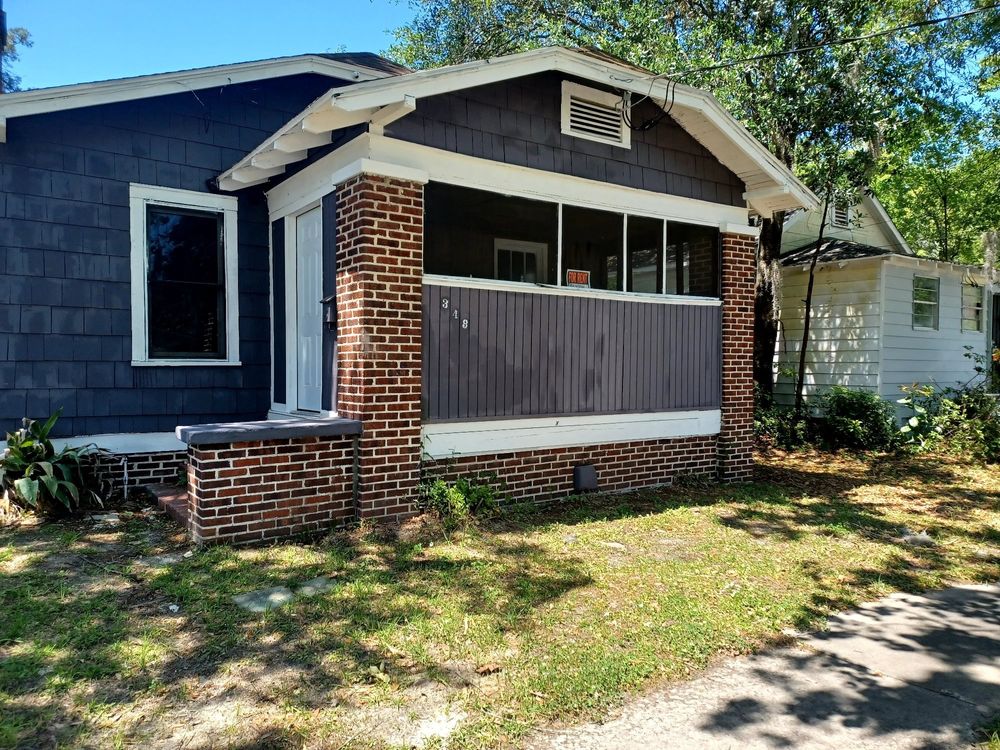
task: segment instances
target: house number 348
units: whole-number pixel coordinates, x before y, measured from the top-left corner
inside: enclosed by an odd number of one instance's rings
[[[449,298],[441,298],[441,308],[447,311],[450,307],[450,302]],[[461,318],[461,326],[463,330],[468,329],[470,322],[468,318]],[[460,314],[457,309],[451,309],[451,317],[455,320],[460,320]]]

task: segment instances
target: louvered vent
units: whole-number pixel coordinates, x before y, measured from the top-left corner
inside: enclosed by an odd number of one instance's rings
[[[577,137],[625,147],[630,147],[630,134],[623,117],[623,99],[619,95],[586,87],[564,81],[562,93],[562,132]]]
[[[832,222],[833,226],[844,228],[848,227],[850,223],[850,212],[848,206],[841,204],[834,204]]]

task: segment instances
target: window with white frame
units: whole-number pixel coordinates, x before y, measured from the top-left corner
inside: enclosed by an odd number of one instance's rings
[[[913,276],[912,314],[912,325],[914,329],[937,330],[939,326],[939,295],[940,279],[932,277]]]
[[[984,300],[983,287],[965,282],[962,286],[962,316],[961,327],[963,332],[982,332],[984,328]]]
[[[137,365],[176,365],[237,364],[239,360],[237,262],[237,198],[178,189],[132,184],[130,190],[132,321],[132,364]]]
[[[561,132],[576,137],[626,148],[630,148],[630,129],[627,124],[625,110],[628,105],[626,99],[622,95],[585,86],[564,80],[562,87]]]

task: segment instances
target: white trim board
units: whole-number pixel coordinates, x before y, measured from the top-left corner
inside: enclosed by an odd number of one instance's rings
[[[747,225],[747,208],[676,196],[473,157],[365,132],[267,192],[271,222],[294,212],[300,207],[329,193],[337,184],[363,173],[425,183],[431,180],[509,195],[716,227],[723,231],[752,235],[758,230]]]
[[[428,423],[423,425],[422,432],[425,454],[434,459],[514,452],[518,451],[712,435],[721,431],[721,410],[693,410],[649,413],[488,420],[471,422]]]
[[[330,59],[316,55],[301,55],[149,75],[47,88],[5,94],[0,102],[0,142],[6,142],[6,122],[14,118],[56,111],[187,92],[203,89],[294,75],[313,73],[351,82],[362,82],[390,76],[390,74],[355,64]]]
[[[238,199],[234,196],[220,195],[134,183],[129,184],[130,214],[131,362],[132,366],[240,366],[238,258]],[[151,205],[221,213],[223,218],[224,283],[226,327],[226,355],[224,359],[178,358],[151,358],[148,353],[147,246],[147,207]]]
[[[158,433],[115,433],[74,436],[66,438],[53,438],[52,442],[55,449],[60,450],[65,447],[78,447],[88,445],[93,445],[117,455],[124,454],[134,454],[176,452],[186,451],[187,447],[185,443],[177,438],[173,432],[160,432]],[[6,441],[0,441],[0,450],[6,449]]]
[[[405,74],[383,80],[360,83],[328,92],[273,134],[258,147],[218,177],[222,190],[235,190],[262,182],[282,172],[285,164],[305,158],[307,153],[290,145],[314,135],[324,135],[349,126],[382,119],[379,110],[393,107],[388,119],[406,114],[397,105],[409,106],[426,97],[550,71],[556,71],[624,91],[672,102],[671,116],[746,184],[748,201],[764,216],[778,209],[811,208],[819,205],[819,199],[738,122],[709,92],[667,80],[583,51],[557,47],[548,47],[506,56]],[[281,151],[285,155],[274,159],[282,165],[267,168],[272,151]]]
[[[607,299],[622,301],[661,304],[711,306],[721,306],[721,299],[705,297],[617,291],[503,281],[432,274],[424,274],[422,281],[424,285],[485,289],[510,292]]]

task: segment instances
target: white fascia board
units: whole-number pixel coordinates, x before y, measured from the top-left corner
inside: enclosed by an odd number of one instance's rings
[[[469,156],[383,136],[370,135],[370,157],[378,162],[397,165],[425,172],[433,180],[511,195],[648,216],[697,223],[715,227],[738,225],[751,232],[753,228],[746,226],[748,209],[628,187]]]
[[[0,101],[0,117],[7,119],[56,111],[152,97],[300,74],[314,73],[348,81],[368,81],[386,77],[390,74],[356,65],[312,55],[289,57],[113,80],[56,87],[4,94]]]
[[[719,227],[722,231],[753,235],[757,229],[747,225],[747,209],[743,208],[621,186],[593,180],[468,156],[383,136],[364,133],[267,192],[271,221],[289,214],[330,192],[334,186],[358,174],[365,173],[425,183],[431,180],[523,197]]]
[[[177,438],[173,432],[161,433],[123,433],[86,435],[52,439],[53,447],[57,450],[67,447],[78,447],[92,445],[117,455],[172,452],[185,452],[187,445]],[[0,451],[6,449],[6,441],[0,441]]]
[[[984,270],[982,266],[960,264],[912,255],[891,254],[880,256],[886,263],[897,266],[918,269],[931,269],[940,272],[964,275],[970,274],[985,281]]]
[[[873,195],[866,195],[863,200],[868,202],[873,211],[897,244],[901,252],[910,255],[916,255],[903,237],[883,206],[877,198]]]
[[[463,422],[427,423],[421,427],[425,453],[434,459],[515,452],[519,451],[716,435],[721,430],[721,410],[700,410],[647,413],[504,419]]]
[[[247,156],[220,176],[220,184],[230,185],[227,179],[235,170],[248,166],[253,156],[271,148],[274,140],[286,133],[305,127],[313,133],[324,127],[332,130],[368,120],[381,108],[423,98],[548,71],[556,71],[627,91],[657,98],[672,98],[672,114],[689,132],[700,129],[689,127],[696,119],[710,128],[713,138],[699,137],[704,146],[744,180],[749,176],[782,189],[782,195],[753,207],[766,213],[775,208],[816,207],[819,199],[783,165],[707,92],[681,84],[671,85],[664,79],[651,79],[626,66],[618,66],[563,48],[543,48],[513,55],[412,73],[333,90],[322,96]]]

